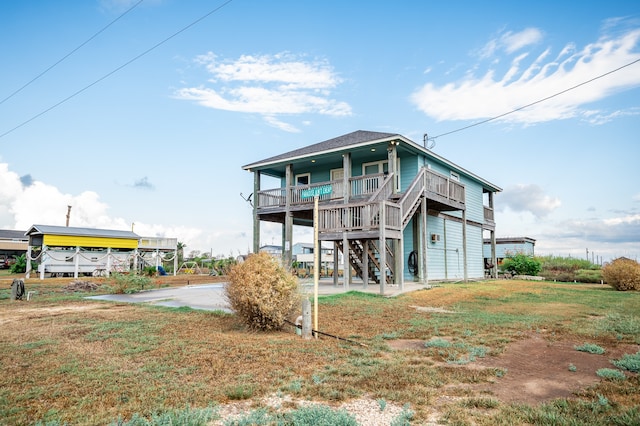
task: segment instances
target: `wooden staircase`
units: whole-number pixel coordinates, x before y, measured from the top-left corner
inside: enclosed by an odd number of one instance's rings
[[[349,249],[345,251],[343,241],[336,241],[337,246],[344,256],[348,256],[349,263],[356,273],[357,276],[361,278],[364,276],[364,261],[366,255],[367,257],[368,274],[369,279],[373,280],[376,284],[380,284],[380,274],[381,266],[379,258],[379,251],[378,249],[379,243],[373,240],[348,240]],[[393,283],[394,269],[394,264],[393,252],[389,246],[385,243],[386,257],[386,283],[389,284]]]

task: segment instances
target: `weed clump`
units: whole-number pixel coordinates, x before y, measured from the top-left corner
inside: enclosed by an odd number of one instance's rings
[[[602,270],[603,277],[608,284],[619,291],[636,290],[640,290],[640,264],[636,261],[626,258],[618,258],[604,266]]]
[[[229,283],[225,289],[227,299],[231,307],[235,312],[252,330],[261,331],[280,330],[300,303],[300,295],[298,287],[297,278],[286,270],[276,259],[266,253],[259,253],[249,256],[245,262],[232,266],[229,272]]]

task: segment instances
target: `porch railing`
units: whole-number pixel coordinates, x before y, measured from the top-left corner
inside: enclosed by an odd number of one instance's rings
[[[297,205],[312,204],[314,197],[309,195],[318,192],[320,201],[328,201],[344,199],[346,190],[349,189],[349,198],[355,202],[364,199],[370,202],[375,202],[388,199],[393,191],[393,174],[377,174],[353,177],[349,178],[349,186],[345,189],[343,180],[337,180],[290,187],[290,205]],[[401,198],[402,212],[409,212],[419,196],[424,190],[444,198],[461,204],[465,204],[465,187],[460,183],[452,180],[448,177],[423,167],[412,183]],[[287,201],[286,197],[287,191],[286,187],[259,191],[257,208],[284,207]],[[426,175],[426,187],[421,178],[422,174]]]
[[[312,204],[314,196],[308,196],[316,189],[318,189],[320,201],[326,201],[339,199],[343,199],[345,195],[344,181],[340,180],[336,180],[304,185],[299,185],[291,187],[290,196],[290,201],[291,205]],[[385,184],[385,174],[375,174],[353,177],[349,179],[349,183],[350,197],[371,196],[380,190],[388,187],[392,189],[389,185]],[[274,189],[262,190],[258,192],[258,202],[257,207],[261,208],[278,207],[282,207],[286,205],[287,188],[276,188]]]
[[[371,203],[355,203],[343,206],[328,207],[321,207],[319,210],[319,217],[318,224],[320,232],[340,232],[376,230],[380,228],[380,207],[384,205],[385,213],[385,219],[384,226],[388,229],[401,230],[401,215],[400,206],[386,201]]]

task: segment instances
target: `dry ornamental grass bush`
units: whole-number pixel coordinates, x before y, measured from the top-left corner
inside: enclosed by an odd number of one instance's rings
[[[240,318],[253,330],[268,331],[281,329],[287,320],[299,306],[300,300],[297,278],[284,269],[276,259],[265,253],[252,254],[245,262],[233,266],[229,273],[229,283],[226,287],[226,297],[231,307]]]
[[[640,264],[636,261],[624,258],[619,258],[605,265],[602,270],[603,277],[608,284],[619,291],[636,290],[640,290]]]

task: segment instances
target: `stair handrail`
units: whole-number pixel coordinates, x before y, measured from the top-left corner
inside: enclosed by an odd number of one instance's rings
[[[385,178],[379,188],[369,197],[368,202],[375,202],[388,199],[391,194],[393,193],[393,189],[392,184],[394,180],[393,178],[394,174],[390,172]]]
[[[406,217],[412,210],[412,208],[419,199],[424,191],[425,187],[424,179],[426,167],[421,167],[420,171],[416,176],[399,201],[401,207],[402,217],[402,223],[405,223]]]

